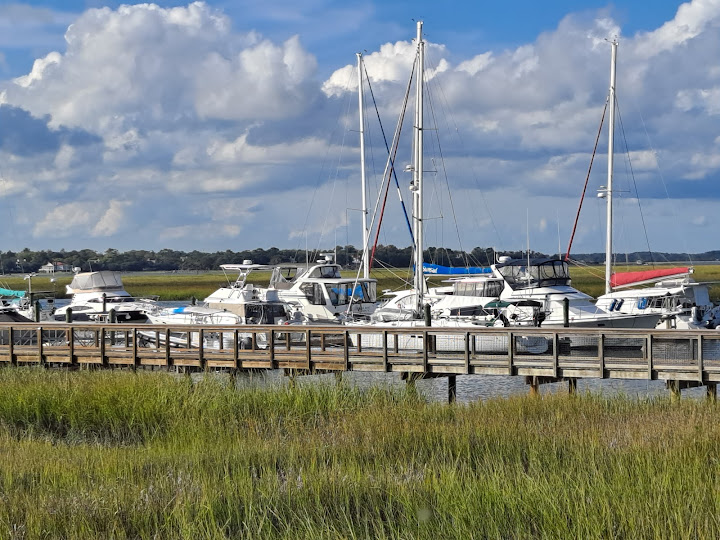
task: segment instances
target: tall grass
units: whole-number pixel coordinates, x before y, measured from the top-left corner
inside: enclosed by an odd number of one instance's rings
[[[379,388],[363,391],[344,385],[312,385],[235,388],[226,379],[210,376],[196,382],[161,373],[97,372],[48,372],[37,369],[0,370],[0,537],[283,538],[581,538],[627,537],[713,538],[719,536],[718,455],[720,424],[715,404],[610,398],[592,395],[524,397],[463,405],[426,404],[416,393]]]

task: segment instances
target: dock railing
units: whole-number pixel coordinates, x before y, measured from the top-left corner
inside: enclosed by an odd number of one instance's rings
[[[414,328],[368,326],[188,326],[73,323],[0,323],[0,365],[90,366],[139,368],[147,366],[196,370],[223,369],[285,369],[311,373],[347,371],[369,371],[414,373],[428,376],[449,375],[509,375],[558,379],[603,378],[687,381],[697,384],[713,384],[720,380],[720,332],[713,330],[631,330],[516,327],[502,328],[467,327],[463,328],[420,327]]]

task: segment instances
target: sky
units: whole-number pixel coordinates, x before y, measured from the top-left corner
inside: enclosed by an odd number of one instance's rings
[[[616,253],[643,251],[694,253],[720,248],[720,0],[584,2],[557,1],[471,2],[306,0],[128,3],[82,0],[0,1],[0,207],[5,218],[0,233],[0,250],[41,249],[164,249],[217,251],[275,247],[300,249],[362,244],[356,53],[362,52],[369,81],[365,88],[368,197],[371,210],[376,206],[387,156],[377,116],[388,139],[396,128],[412,67],[416,21],[423,21],[426,45],[425,245],[469,249],[477,246],[550,253],[566,250],[610,86],[610,40],[618,39],[613,238]],[[607,181],[607,125],[604,121],[572,252],[603,252],[605,243],[605,203],[596,193]],[[411,242],[394,186],[388,196],[378,242],[406,247]],[[399,189],[408,205],[411,117],[406,114],[397,157]]]

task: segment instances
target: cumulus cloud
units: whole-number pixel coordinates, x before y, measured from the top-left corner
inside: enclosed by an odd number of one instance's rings
[[[0,190],[21,215],[39,215],[36,224],[26,223],[35,244],[45,248],[49,239],[61,237],[79,247],[111,237],[118,247],[192,247],[211,238],[215,247],[252,247],[300,240],[305,232],[326,237],[354,226],[358,193],[357,122],[353,99],[358,87],[354,64],[324,68],[321,81],[316,58],[304,45],[313,39],[299,23],[277,38],[267,37],[201,1],[166,9],[150,3],[88,10],[67,21],[63,44],[38,58],[28,73],[0,83]],[[428,119],[439,123],[425,133],[433,204],[446,204],[453,193],[454,211],[432,207],[433,215],[458,215],[461,230],[494,229],[506,235],[513,248],[523,242],[525,223],[487,226],[491,210],[537,206],[542,197],[549,216],[537,209],[530,219],[539,224],[537,234],[555,249],[556,232],[549,222],[570,220],[587,171],[608,87],[609,39],[619,38],[617,146],[616,176],[651,198],[658,217],[680,199],[717,201],[720,170],[717,129],[720,98],[720,1],[694,0],[680,6],[674,17],[653,31],[626,36],[608,11],[568,15],[554,28],[525,43],[504,49],[451,51],[441,43],[427,42]],[[364,61],[388,131],[399,113],[416,46],[410,27],[407,40],[367,45]],[[594,184],[604,183],[607,133],[603,134],[595,159]],[[388,216],[387,243],[408,244],[402,223]],[[367,141],[372,161],[384,164],[384,146],[379,135]],[[13,15],[36,19],[42,14],[55,25],[68,15],[36,12]],[[579,238],[597,239],[604,227],[587,224]],[[703,206],[708,225],[717,227],[720,213]],[[396,163],[409,161],[410,144],[401,144]],[[474,236],[472,244],[499,242]],[[507,210],[495,219],[509,218]]]
[[[81,202],[75,202],[59,205],[48,212],[43,219],[35,224],[34,231],[35,235],[41,235],[51,238],[66,238],[78,234],[90,234],[90,236],[107,236],[115,234],[123,224],[124,218],[124,210],[130,203],[126,201],[120,201],[112,200],[104,203],[87,201]]]

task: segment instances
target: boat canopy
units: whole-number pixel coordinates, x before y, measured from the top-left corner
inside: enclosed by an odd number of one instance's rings
[[[124,289],[120,274],[116,272],[108,271],[101,271],[97,272],[89,272],[76,274],[67,289],[68,293],[72,293],[90,291],[115,291]]]
[[[26,295],[26,291],[14,290],[4,288],[0,288],[0,296],[7,297],[11,297],[22,298]]]
[[[514,259],[495,265],[497,269],[513,290],[528,288],[545,287],[570,286],[571,281],[567,262],[556,259]]]

